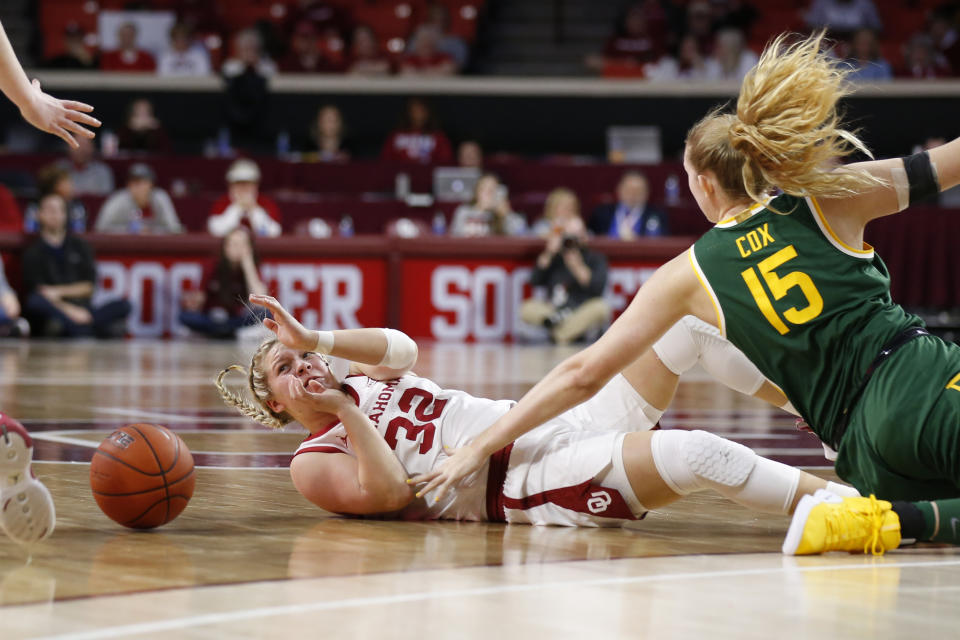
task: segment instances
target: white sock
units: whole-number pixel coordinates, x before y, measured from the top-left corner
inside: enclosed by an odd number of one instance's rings
[[[835,494],[842,497],[859,497],[862,495],[854,487],[844,484],[828,481],[826,489]]]

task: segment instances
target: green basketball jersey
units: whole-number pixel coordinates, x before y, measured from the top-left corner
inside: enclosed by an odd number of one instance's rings
[[[716,307],[721,332],[757,366],[769,380],[777,384],[824,442],[832,442],[839,416],[851,400],[866,371],[886,343],[907,327],[923,324],[890,300],[888,270],[869,245],[857,250],[844,244],[833,232],[814,199],[781,195],[768,203],[781,214],[759,205],[733,218],[721,221],[690,248],[690,259]]]

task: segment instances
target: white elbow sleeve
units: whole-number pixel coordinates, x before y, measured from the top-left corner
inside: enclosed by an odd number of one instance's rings
[[[699,347],[693,332],[693,324],[687,320],[694,317],[686,316],[671,327],[653,346],[655,352],[665,366],[674,374],[679,376],[688,371],[696,364],[699,358]]]
[[[416,343],[403,332],[393,329],[384,328],[383,330],[387,343],[387,348],[384,356],[377,366],[384,366],[396,369],[402,369],[412,367],[416,360],[418,355],[418,349]]]

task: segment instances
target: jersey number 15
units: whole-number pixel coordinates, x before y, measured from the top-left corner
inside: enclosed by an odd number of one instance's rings
[[[798,255],[793,245],[789,245],[755,265],[745,270],[741,274],[759,309],[770,324],[782,335],[787,334],[790,330],[784,320],[794,325],[803,324],[819,316],[823,309],[823,299],[809,275],[800,271],[793,271],[781,276],[774,271]],[[798,287],[807,300],[807,306],[801,309],[792,307],[783,312],[783,318],[778,314],[758,277],[758,271],[776,301],[786,296],[790,289]]]

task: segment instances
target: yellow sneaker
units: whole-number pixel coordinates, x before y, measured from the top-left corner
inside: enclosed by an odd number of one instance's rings
[[[896,548],[901,541],[899,516],[891,509],[891,502],[877,500],[872,494],[868,497],[849,497],[843,498],[824,490],[818,490],[815,495],[803,497],[797,507],[785,539],[782,550],[785,555],[801,555],[816,554],[832,551],[845,551],[881,555],[888,549]]]

